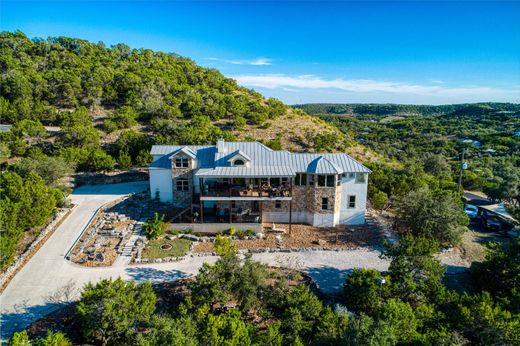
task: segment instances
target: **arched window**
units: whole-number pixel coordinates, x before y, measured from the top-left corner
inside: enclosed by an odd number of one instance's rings
[[[240,159],[238,159],[233,162],[234,166],[243,166],[245,164],[244,160]]]

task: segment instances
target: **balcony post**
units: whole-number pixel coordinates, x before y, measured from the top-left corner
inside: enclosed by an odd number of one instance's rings
[[[289,234],[291,234],[292,228],[292,198],[289,202]]]
[[[202,225],[203,221],[203,214],[204,212],[203,207],[204,209],[203,203],[202,196],[204,189],[203,182],[203,178],[199,178],[199,186],[200,194],[199,192],[200,210],[200,222]]]
[[[232,223],[232,202],[230,199],[229,204],[229,222],[231,226]]]

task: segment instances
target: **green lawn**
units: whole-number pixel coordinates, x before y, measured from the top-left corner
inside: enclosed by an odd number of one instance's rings
[[[164,239],[156,239],[148,242],[142,253],[142,258],[154,258],[175,257],[179,257],[185,255],[189,249],[191,241],[183,239],[176,239],[172,240]],[[165,250],[161,249],[161,245],[168,244],[172,245],[172,249]]]

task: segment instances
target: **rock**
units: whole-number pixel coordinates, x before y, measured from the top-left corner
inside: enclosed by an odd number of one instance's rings
[[[193,241],[199,241],[199,237],[195,236],[196,235],[187,234],[183,234],[182,237],[182,239],[185,239]]]
[[[327,241],[322,239],[318,239],[318,240],[313,241],[314,244],[323,245],[327,244]]]

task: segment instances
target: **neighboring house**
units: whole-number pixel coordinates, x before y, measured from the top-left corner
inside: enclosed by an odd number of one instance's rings
[[[265,222],[288,223],[302,223],[318,226],[334,226],[344,224],[361,224],[365,222],[368,176],[370,170],[346,154],[293,153],[286,151],[275,151],[258,142],[226,142],[222,138],[213,146],[180,146],[154,145],[150,151],[154,161],[149,167],[151,197],[184,209],[191,208],[194,223],[258,223]]]

